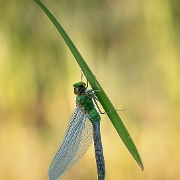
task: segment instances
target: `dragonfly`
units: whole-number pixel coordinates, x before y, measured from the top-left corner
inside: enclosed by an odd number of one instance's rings
[[[54,158],[51,164],[48,172],[49,180],[56,180],[60,178],[76,163],[83,157],[94,140],[95,156],[97,168],[98,180],[105,180],[105,162],[103,154],[103,149],[101,140],[100,125],[101,118],[99,113],[103,114],[97,104],[98,99],[95,95],[94,91],[101,91],[99,90],[91,90],[93,89],[88,90],[88,80],[87,85],[82,81],[73,84],[74,89],[74,93],[76,96],[76,107],[70,119],[63,141]],[[99,111],[96,110],[96,105]]]

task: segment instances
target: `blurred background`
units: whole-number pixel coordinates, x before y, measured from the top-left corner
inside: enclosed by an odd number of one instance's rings
[[[144,164],[145,169],[143,173],[122,142],[116,131],[106,115],[102,115],[101,128],[106,165],[106,180],[114,180],[118,179],[129,180],[173,180],[180,179],[180,143],[179,139],[180,133],[180,15],[180,2],[176,0],[155,0],[149,1],[141,0],[101,0],[97,1],[91,0],[50,0],[42,0],[61,24],[73,41],[102,86],[117,109],[127,109],[119,114],[132,137],[136,145]],[[74,58],[51,22],[34,1],[25,2],[21,0],[7,1],[0,0],[0,7],[0,180],[43,180],[47,179],[47,171],[52,160],[61,143],[70,117],[75,107],[75,99],[72,84],[80,80],[81,72]],[[61,180],[93,180],[97,179],[93,145],[86,154],[68,173],[63,176]]]

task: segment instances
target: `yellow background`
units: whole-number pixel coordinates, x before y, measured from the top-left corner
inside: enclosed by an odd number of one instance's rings
[[[102,115],[101,128],[106,166],[106,180],[173,180],[180,179],[180,52],[180,4],[178,0],[153,0],[149,1],[143,0],[102,0],[96,1],[92,0],[53,0],[44,2],[62,25],[77,47],[117,109],[127,109],[119,114],[131,135],[141,156],[145,169],[143,173],[121,141],[117,133],[106,115]],[[0,180],[47,180],[47,170],[62,140],[70,117],[75,107],[75,99],[72,84],[80,80],[80,70],[72,55],[55,28],[50,21],[34,1],[24,1],[20,0],[6,1],[0,0],[0,7]],[[94,147],[92,146],[80,162],[75,165],[61,180],[97,180],[94,153]]]

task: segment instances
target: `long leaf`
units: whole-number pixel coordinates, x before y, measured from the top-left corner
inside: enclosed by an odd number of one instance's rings
[[[94,89],[100,89],[100,92],[96,92],[96,96],[98,97],[99,101],[106,112],[113,111],[109,113],[107,113],[108,116],[115,128],[122,140],[125,145],[134,158],[141,168],[142,170],[144,169],[140,156],[134,143],[130,135],[127,130],[118,114],[113,105],[107,96],[99,83],[88,66],[83,58],[65,31],[59,23],[51,13],[45,6],[41,1],[37,0],[34,1],[39,5],[49,18],[55,26],[61,35],[71,52],[74,56],[81,69],[88,79],[89,82],[93,90]]]

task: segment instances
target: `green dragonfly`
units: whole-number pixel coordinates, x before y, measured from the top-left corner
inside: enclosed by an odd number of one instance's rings
[[[100,130],[100,122],[101,118],[98,112],[95,107],[96,101],[98,100],[94,93],[96,91],[101,91],[99,90],[87,90],[88,83],[87,81],[87,86],[83,81],[73,84],[74,88],[74,93],[76,96],[76,108],[73,113],[69,122],[62,144],[56,154],[49,169],[48,174],[50,180],[55,180],[62,177],[74,164],[80,160],[80,159],[86,152],[94,139],[95,155],[97,167],[98,180],[105,180],[105,165],[102,146]],[[97,106],[101,114],[104,114],[100,110],[98,106]]]

